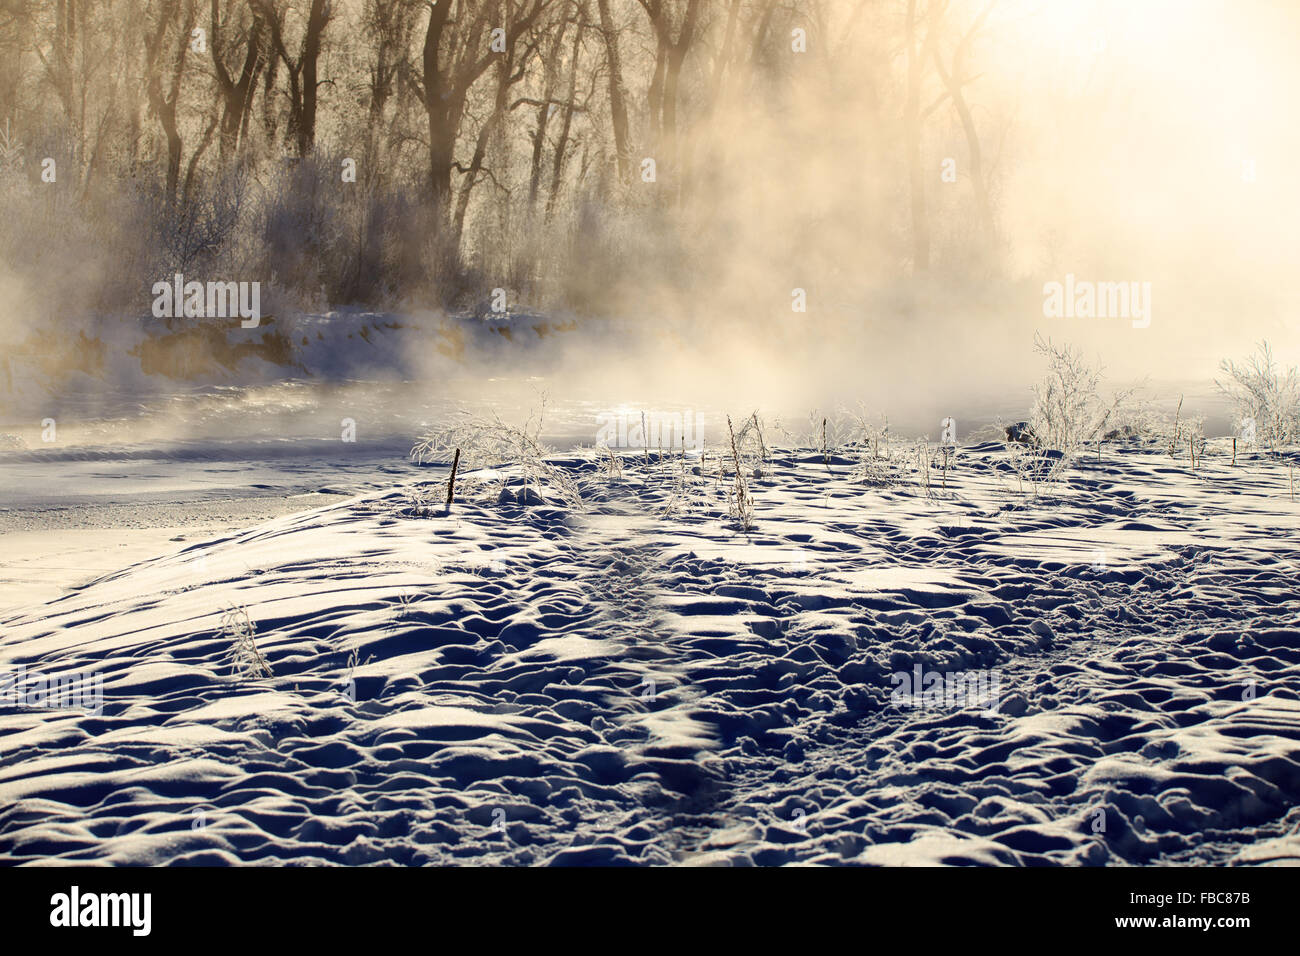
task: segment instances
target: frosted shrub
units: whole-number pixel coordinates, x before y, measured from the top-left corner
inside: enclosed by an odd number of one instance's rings
[[[256,644],[254,627],[245,608],[230,607],[223,613],[219,626],[219,635],[231,642],[230,662],[232,679],[243,680],[273,677],[272,670]]]
[[[459,448],[461,470],[496,467],[517,469],[521,478],[522,490],[521,504],[527,502],[527,491],[531,489],[539,500],[553,499],[571,508],[582,509],[583,501],[577,484],[564,469],[546,460],[554,452],[540,441],[545,408],[545,398],[539,408],[521,427],[507,424],[495,411],[485,416],[460,411],[446,424],[435,427],[417,440],[409,454],[419,463],[437,462],[450,464]]]
[[[1056,452],[1050,477],[1054,477],[1070,465],[1086,444],[1102,437],[1121,405],[1133,391],[1117,392],[1108,403],[1100,395],[1101,368],[1086,363],[1079,349],[1069,346],[1056,346],[1051,340],[1035,336],[1035,351],[1048,360],[1048,373],[1042,381],[1033,387],[1034,401],[1029,422],[1041,450]]]
[[[731,463],[734,472],[732,481],[727,493],[728,512],[730,517],[738,523],[745,532],[752,530],[754,518],[754,505],[749,483],[750,474],[756,477],[760,474],[759,468],[752,465],[741,450],[745,445],[744,437],[745,429],[738,433],[733,426],[729,415],[727,417],[730,441]],[[758,443],[762,445],[761,429],[756,426]],[[719,470],[725,473],[725,467],[720,459]],[[756,412],[750,421],[757,423]]]
[[[1291,443],[1300,438],[1300,376],[1294,366],[1282,370],[1276,362],[1270,345],[1265,341],[1258,346],[1256,353],[1240,363],[1224,359],[1219,367],[1228,377],[1227,381],[1216,380],[1216,386],[1234,405],[1240,421],[1253,421],[1255,440],[1271,449]]]

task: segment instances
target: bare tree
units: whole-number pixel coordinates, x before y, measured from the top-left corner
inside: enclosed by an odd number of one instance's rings
[[[585,2],[578,4],[577,23],[570,56],[569,81],[566,100],[560,107],[562,114],[561,127],[553,155],[552,176],[548,198],[546,213],[548,219],[553,215],[560,194],[566,155],[568,150],[574,115],[577,108],[576,100],[578,80],[580,73],[581,43],[583,32],[586,26],[587,11]]]
[[[220,0],[210,0],[209,44],[222,105],[220,128],[220,154],[223,162],[233,157],[246,130],[251,111],[257,78],[266,64],[264,45],[265,24],[259,3],[255,0],[248,0],[247,4],[232,2],[229,7],[237,8],[247,15],[237,17],[233,10],[228,10],[226,18],[222,17]],[[242,47],[243,59],[236,78],[228,61],[229,56],[238,58]]]
[[[925,178],[921,155],[921,123],[920,102],[924,63],[929,58],[934,40],[933,20],[923,40],[918,41],[917,0],[908,0],[905,25],[906,66],[907,70],[904,127],[906,162],[909,178],[913,268],[916,273],[926,273],[930,266],[930,235],[925,193]]]
[[[489,22],[497,4],[475,4],[462,1],[428,3],[429,16],[423,41],[421,74],[414,82],[427,118],[430,198],[436,220],[445,227],[443,255],[456,258],[459,239],[451,208],[452,172],[456,168],[455,151],[470,90],[498,57],[509,51],[522,33],[529,29],[547,7],[548,0],[527,0],[517,9],[507,0],[496,10],[505,20],[494,29]],[[494,38],[493,29],[500,31]]]
[[[534,211],[540,191],[546,139],[551,117],[559,105],[555,97],[562,57],[562,45],[570,19],[566,16],[558,18],[552,29],[552,34],[545,58],[542,94],[538,101],[522,97],[512,105],[512,109],[521,105],[533,105],[536,110],[535,126],[531,134],[532,145],[527,206],[530,217]]]
[[[409,51],[412,27],[408,0],[366,0],[363,16],[364,35],[369,45],[367,69],[369,98],[367,132],[367,172],[379,169],[377,137],[384,127],[387,106],[396,91],[399,79],[410,70]],[[376,172],[377,177],[382,178],[382,174]]]
[[[285,67],[289,85],[288,94],[290,107],[288,135],[295,145],[299,157],[305,156],[314,148],[319,81],[318,66],[324,32],[331,19],[330,0],[311,0],[298,55],[294,56],[287,49],[282,22],[269,0],[257,0],[267,26],[272,49]]]
[[[162,127],[167,145],[166,192],[170,201],[176,198],[182,154],[182,142],[177,115],[177,108],[187,53],[190,48],[190,34],[196,18],[195,0],[162,0],[146,52],[146,95],[151,109]],[[178,27],[170,45],[166,42],[173,26]]]
[[[958,42],[951,58],[951,68],[945,67],[937,42],[929,47],[935,68],[962,126],[968,149],[969,172],[981,231],[987,246],[991,248],[996,239],[995,228],[984,168],[980,140],[971,111],[963,91],[964,86],[976,78],[966,74],[967,60],[972,42],[984,27],[998,0],[990,0]],[[947,4],[937,4],[932,15],[937,19],[943,16]]]
[[[702,0],[685,0],[685,8],[679,17],[674,14],[675,5],[669,0],[638,0],[649,18],[657,41],[655,68],[648,95],[652,133],[662,149],[661,167],[666,166],[672,175],[677,176],[678,105],[681,70],[695,40],[702,7]]]
[[[623,79],[623,69],[616,28],[611,14],[609,0],[597,0],[601,34],[605,46],[611,117],[611,132],[613,137],[620,181],[626,181],[630,174],[630,153],[628,115]]]
[[[470,195],[484,169],[484,164],[490,140],[499,130],[508,112],[508,100],[510,88],[522,78],[541,41],[537,35],[527,37],[520,52],[507,36],[505,49],[496,58],[496,83],[491,113],[481,126],[475,141],[475,147],[468,167],[455,166],[464,176],[452,222],[450,244],[452,249],[458,249],[463,231]]]

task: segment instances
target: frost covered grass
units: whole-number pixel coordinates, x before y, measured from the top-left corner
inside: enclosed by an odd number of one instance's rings
[[[502,501],[511,500],[523,505],[536,504],[552,501],[577,510],[583,508],[583,497],[576,483],[567,471],[548,460],[555,452],[541,441],[541,434],[545,418],[546,400],[544,395],[536,408],[522,425],[513,425],[502,419],[498,413],[478,414],[466,411],[455,413],[446,423],[433,428],[417,439],[409,455],[419,464],[458,464],[461,469],[480,471],[475,480],[476,487],[493,490]],[[482,473],[486,468],[501,472],[498,478],[487,477]],[[448,487],[448,501],[452,489]]]
[[[1268,342],[1264,340],[1253,355],[1240,362],[1224,359],[1219,366],[1227,378],[1222,381],[1216,380],[1216,386],[1234,405],[1241,421],[1250,423],[1256,439],[1273,450],[1300,440],[1300,373],[1295,366],[1283,367],[1279,365]]]
[[[784,439],[777,450],[766,435],[771,430],[757,409],[743,418],[728,416],[724,440],[712,450],[638,448],[627,454],[597,443],[586,468],[575,472],[557,463],[555,450],[542,443],[545,399],[521,426],[508,423],[495,414],[461,414],[420,437],[411,455],[418,463],[448,463],[459,450],[469,472],[462,481],[503,503],[547,503],[578,510],[609,495],[609,485],[628,479],[640,487],[660,486],[662,515],[707,517],[719,504],[727,520],[749,533],[762,518],[763,486],[784,481],[801,466],[813,461],[829,474],[847,474],[864,488],[935,498],[952,498],[954,477],[966,466],[966,449],[994,440],[1002,446],[998,481],[1014,495],[1047,501],[1066,493],[1074,475],[1100,466],[1109,448],[1125,445],[1160,449],[1203,479],[1206,462],[1248,460],[1249,446],[1230,436],[1207,436],[1204,416],[1185,411],[1183,405],[1161,407],[1135,387],[1105,391],[1102,367],[1085,359],[1081,350],[1037,335],[1034,349],[1045,365],[1043,378],[1032,387],[1027,421],[978,431],[967,444],[892,433],[888,416],[872,412],[862,403],[827,414],[813,409],[801,434],[793,434],[776,419],[774,429]],[[1297,389],[1295,369],[1281,370],[1266,345],[1249,364],[1223,363],[1232,374],[1240,410],[1258,415],[1262,439],[1272,447],[1295,436]],[[435,512],[431,499],[413,500],[408,513],[426,516]],[[598,475],[606,487],[598,490],[590,480]]]
[[[1119,411],[1132,395],[1135,388],[1116,392],[1108,399],[1102,397],[1100,387],[1103,369],[1086,361],[1080,349],[1067,345],[1056,345],[1051,339],[1035,335],[1035,352],[1047,362],[1047,374],[1033,389],[1033,403],[1030,414],[1030,424],[1038,450],[1053,451],[1059,455],[1041,461],[1041,480],[1051,481],[1059,478],[1089,443],[1101,441]]]
[[[229,607],[224,612],[219,622],[218,635],[231,644],[229,659],[232,680],[250,680],[273,677],[272,671],[256,642],[255,628],[245,607]]]
[[[408,487],[405,491],[406,507],[403,513],[411,517],[422,518],[432,517],[436,514],[440,513],[437,507],[435,498],[426,487],[417,485]]]
[[[738,439],[729,415],[727,419],[732,456],[733,472],[732,483],[728,493],[728,511],[731,518],[746,532],[752,529],[754,521],[754,503],[750,489],[746,463],[742,459],[740,449],[743,439]],[[753,474],[758,475],[759,471],[755,469]]]

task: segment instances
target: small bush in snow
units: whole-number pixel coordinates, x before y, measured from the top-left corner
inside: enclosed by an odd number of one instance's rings
[[[430,496],[426,489],[418,486],[412,486],[406,490],[405,495],[407,502],[406,514],[412,517],[422,518],[431,517],[440,511],[435,498]]]
[[[1229,360],[1221,361],[1220,368],[1228,378],[1227,382],[1216,380],[1216,386],[1234,405],[1241,421],[1253,422],[1255,440],[1272,448],[1289,444],[1300,438],[1300,374],[1295,366],[1283,369],[1276,362],[1270,345],[1265,341],[1260,344],[1255,354],[1240,363]]]
[[[853,471],[853,479],[872,487],[890,487],[903,481],[903,468],[891,450],[889,442],[889,423],[886,415],[879,416],[879,422],[874,422],[860,402],[856,409],[842,409],[849,422],[848,431],[849,439],[847,443],[856,453],[857,463]]]
[[[607,445],[602,443],[596,446],[596,451],[607,478],[612,481],[621,479],[623,475],[623,463],[621,455],[611,450]]]
[[[749,475],[756,479],[773,473],[772,458],[765,440],[763,421],[755,410],[733,434],[733,461]]]
[[[740,450],[744,443],[743,438],[737,435],[732,425],[731,418],[727,416],[731,447],[732,463],[734,470],[733,482],[728,490],[727,496],[729,516],[747,532],[752,529],[754,517],[754,507],[747,472],[757,475],[757,470],[750,472],[748,463]],[[758,441],[762,442],[760,429]],[[753,420],[757,421],[756,414]]]
[[[436,427],[419,438],[409,453],[417,462],[451,462],[459,448],[461,470],[488,468],[516,469],[520,479],[519,503],[528,503],[530,490],[536,499],[545,501],[548,497],[574,509],[583,508],[583,500],[577,484],[565,469],[546,460],[554,452],[540,441],[546,403],[544,397],[539,409],[531,414],[523,426],[514,426],[503,421],[498,414],[480,415],[463,412],[456,415],[446,424]],[[509,483],[501,491],[503,496],[510,492]]]
[[[230,653],[231,673],[232,679],[244,679],[269,678],[273,676],[272,671],[256,644],[254,627],[245,608],[230,607],[223,613],[219,626],[219,634],[233,645]]]
[[[1045,478],[1059,477],[1086,445],[1104,435],[1120,407],[1132,393],[1132,389],[1114,394],[1108,403],[1100,395],[1101,368],[1085,362],[1081,350],[1067,345],[1057,346],[1049,339],[1035,335],[1035,351],[1048,360],[1048,372],[1044,379],[1033,387],[1034,401],[1029,422],[1039,450],[1058,452],[1056,456],[1035,456],[1045,462],[1050,457],[1052,461]]]

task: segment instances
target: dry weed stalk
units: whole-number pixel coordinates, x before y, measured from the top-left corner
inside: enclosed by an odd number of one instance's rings
[[[728,497],[730,515],[740,523],[743,529],[747,532],[752,528],[754,510],[743,468],[736,435],[729,414],[727,420],[731,441],[735,471],[735,479],[732,490]]]
[[[219,623],[219,634],[232,642],[231,658],[232,678],[241,679],[272,678],[273,672],[256,644],[254,628],[246,608],[230,606],[224,612]]]

